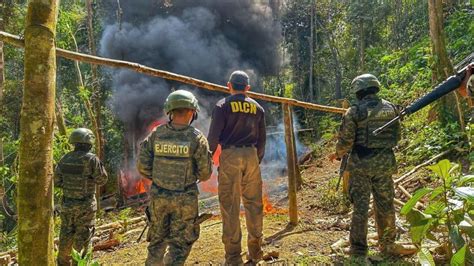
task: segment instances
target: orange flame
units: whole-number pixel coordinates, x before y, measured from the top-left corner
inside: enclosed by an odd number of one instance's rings
[[[121,185],[123,193],[127,199],[133,196],[142,194],[146,193],[150,190],[152,182],[152,181],[146,178],[142,177],[141,177],[139,173],[134,171],[122,171],[121,174]]]
[[[263,203],[263,209],[265,214],[284,214],[288,213],[288,210],[275,207],[273,205],[270,201],[270,199],[267,193],[265,192],[262,199]]]
[[[213,164],[213,170],[210,179],[204,182],[199,184],[200,191],[205,193],[209,193],[213,195],[217,195],[218,191],[218,182],[217,169],[219,165],[219,158],[222,151],[222,150],[220,145],[219,144],[212,158]]]

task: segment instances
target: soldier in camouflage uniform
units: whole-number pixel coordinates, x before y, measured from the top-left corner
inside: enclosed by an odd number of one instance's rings
[[[205,181],[210,178],[211,170],[211,159],[207,140],[201,132],[190,125],[196,117],[199,110],[198,101],[191,92],[179,90],[170,94],[166,100],[164,109],[170,118],[170,122],[160,126],[142,143],[138,163],[138,169],[141,174],[152,180],[150,209],[151,215],[150,227],[147,237],[149,244],[146,265],[183,265],[191,250],[193,244],[199,237],[199,224],[195,223],[198,216],[198,192],[197,181]],[[168,252],[164,253],[168,246]]]
[[[389,254],[397,254],[401,252],[402,247],[395,243],[396,234],[394,201],[394,187],[392,176],[397,170],[395,156],[392,148],[396,146],[400,138],[400,122],[395,124],[375,137],[371,132],[397,116],[399,112],[396,106],[391,103],[380,98],[376,95],[380,88],[380,84],[376,77],[370,74],[365,74],[357,77],[352,81],[352,87],[358,99],[357,104],[351,106],[344,116],[340,129],[336,149],[336,158],[342,158],[345,154],[349,154],[347,169],[350,173],[349,190],[349,196],[354,208],[352,218],[350,234],[351,254],[356,255],[366,256],[368,250],[367,239],[368,213],[370,196],[372,192],[374,199],[375,217],[379,239],[379,247],[382,252]]]
[[[63,196],[61,206],[61,224],[59,240],[59,244],[58,265],[70,265],[72,247],[78,251],[84,250],[86,253],[95,229],[95,217],[97,209],[96,196],[96,187],[103,185],[107,182],[107,174],[100,160],[90,151],[94,142],[94,135],[89,129],[83,128],[77,128],[70,135],[69,142],[74,145],[74,151],[67,153],[59,162],[55,170],[55,186],[63,189]]]

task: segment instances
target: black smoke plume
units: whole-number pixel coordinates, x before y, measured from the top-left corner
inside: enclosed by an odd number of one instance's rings
[[[100,45],[100,55],[108,57],[136,62],[157,68],[221,84],[225,84],[229,74],[234,70],[241,69],[248,71],[254,83],[261,76],[278,74],[280,59],[278,52],[281,34],[279,24],[274,17],[274,11],[268,0],[164,0],[160,1],[142,0],[108,0],[105,4],[109,13],[104,22],[104,30]],[[183,85],[139,74],[125,70],[112,70],[112,84],[114,92],[112,102],[113,109],[125,126],[129,140],[134,143],[144,137],[150,124],[162,115],[162,105],[170,90],[181,88]],[[210,93],[199,91],[198,99],[205,104],[204,109],[211,109],[215,101],[209,99]],[[254,89],[259,86],[253,83]],[[193,88],[187,88],[196,92]]]

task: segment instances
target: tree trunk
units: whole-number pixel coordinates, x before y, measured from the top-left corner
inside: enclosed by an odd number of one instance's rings
[[[93,107],[87,95],[82,95],[84,94],[80,92],[84,101],[84,104],[91,123],[92,130],[95,136],[95,145],[96,153],[100,153],[101,152],[100,139],[97,121],[94,112]],[[80,68],[79,61],[75,61],[74,63],[78,79],[79,91],[82,90],[86,90],[82,75],[81,69]],[[71,37],[73,41],[74,47],[76,52],[79,52],[77,42],[75,38],[74,33],[70,30]]]
[[[3,102],[4,80],[5,82],[4,75],[4,63],[3,46],[3,42],[0,41],[0,120],[3,116]],[[4,17],[5,3],[2,1],[0,4],[0,30],[3,31],[5,27],[4,26]],[[0,134],[0,166],[1,168],[4,164],[3,141],[3,134]],[[1,183],[0,186],[0,191],[3,195],[3,188]]]
[[[313,60],[314,46],[313,48],[314,40],[314,2],[315,1],[311,0],[310,5],[311,5],[310,12],[310,29],[309,50],[310,54],[309,71],[309,90],[310,102],[313,102],[314,98],[313,81]]]
[[[365,68],[365,37],[364,20],[362,19],[360,19],[360,23],[359,44],[359,69],[360,73],[364,72]]]
[[[445,79],[449,76],[454,73],[453,67],[448,57],[446,49],[445,38],[443,24],[443,5],[442,0],[428,0],[429,16],[429,26],[432,48],[433,63],[432,68],[432,81],[433,85],[437,84]],[[444,124],[455,119],[455,110],[451,106],[455,106],[456,102],[453,94],[451,93],[444,97],[443,97],[439,103],[439,120]]]
[[[329,32],[329,38],[328,36],[329,41],[329,45],[334,62],[335,66],[335,99],[339,100],[343,98],[342,93],[342,68],[339,59],[339,55],[338,50],[336,46],[336,44],[331,34]]]
[[[61,136],[67,136],[67,129],[65,124],[64,117],[62,109],[62,106],[59,100],[59,98],[56,102],[56,122],[58,129],[59,132]]]
[[[52,146],[54,126],[54,114],[56,71],[55,34],[59,4],[57,0],[29,0],[25,29],[24,89],[20,123],[19,166],[18,191],[17,203],[18,207],[18,265],[54,265],[53,228],[53,183]]]
[[[443,23],[443,11],[442,0],[428,0],[429,12],[429,23],[430,33],[432,48],[432,53],[434,61],[433,68],[433,83],[437,84],[445,79],[454,72],[453,67],[448,57],[446,49],[444,30]]]
[[[104,162],[105,156],[104,150],[105,140],[103,134],[101,123],[101,113],[102,99],[103,95],[100,86],[100,82],[98,76],[97,65],[91,64],[92,76],[92,90],[93,92],[92,101],[96,124],[97,125],[96,129],[97,143],[98,148],[97,150],[97,154],[100,160]],[[93,23],[93,9],[91,0],[86,0],[87,16],[87,28],[89,43],[88,41],[90,53],[95,56],[96,54],[96,50],[94,34]]]

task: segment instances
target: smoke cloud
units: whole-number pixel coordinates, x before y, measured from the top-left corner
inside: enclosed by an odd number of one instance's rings
[[[280,62],[278,47],[281,35],[279,23],[274,20],[273,10],[268,1],[250,0],[172,0],[154,1],[144,0],[122,1],[111,0],[105,3],[109,11],[100,44],[100,54],[107,57],[136,62],[157,68],[221,84],[225,84],[230,73],[237,69],[246,70],[251,76],[252,81],[258,81],[259,77],[278,73]],[[169,92],[173,89],[187,88],[189,90],[196,90],[180,84],[146,76],[125,70],[112,70],[112,84],[114,92],[111,104],[119,119],[124,123],[131,141],[136,142],[145,136],[148,126],[162,116],[162,105]],[[199,91],[198,97],[204,110],[211,110],[215,101],[209,100],[210,93]],[[254,89],[259,84],[253,83]]]

